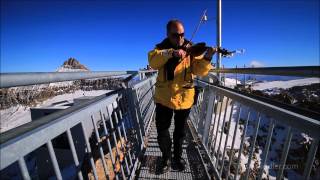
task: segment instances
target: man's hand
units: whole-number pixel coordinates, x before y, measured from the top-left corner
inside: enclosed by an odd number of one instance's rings
[[[206,55],[205,53],[204,57],[206,60],[210,60],[211,61],[213,55],[217,52],[217,48],[211,47],[210,46],[207,50]]]
[[[177,57],[183,59],[186,57],[186,52],[184,50],[180,49],[178,50],[174,50],[172,54],[174,56],[172,57]]]

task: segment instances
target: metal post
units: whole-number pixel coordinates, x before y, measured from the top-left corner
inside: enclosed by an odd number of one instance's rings
[[[209,100],[208,104],[205,117],[205,123],[203,129],[203,135],[202,139],[204,143],[204,144],[208,144],[209,137],[207,137],[211,134],[209,133],[210,129],[210,126],[212,122],[213,116],[212,116],[214,112],[214,108],[216,103],[215,102],[217,96],[216,95],[209,86],[208,92],[209,90],[209,96],[210,102]],[[212,101],[210,100],[213,99]]]
[[[244,73],[244,89],[246,85],[246,77]],[[245,69],[245,65],[244,63],[244,67]]]
[[[56,177],[58,180],[62,180],[62,176],[59,166],[54,150],[51,140],[50,139],[47,143],[47,147],[49,152],[49,154],[51,161]]]
[[[226,79],[225,73],[223,73],[223,84],[225,87],[225,77]],[[222,69],[224,69],[224,65],[222,65]]]
[[[221,5],[221,0],[217,0],[217,42],[216,46],[219,48],[221,47],[221,8],[222,10]],[[221,53],[217,53],[217,62],[216,60],[217,67],[215,68],[220,69],[221,65]],[[217,73],[217,77],[219,81],[220,84],[221,82],[221,78],[220,73]]]
[[[24,157],[20,157],[18,161],[22,177],[24,180],[31,180],[27,167],[26,163],[24,159]]]
[[[237,72],[236,75],[235,73],[236,77],[235,80],[236,78],[236,83],[235,87],[237,87],[237,78],[238,80],[237,76]],[[236,68],[237,70],[237,66],[236,64]]]

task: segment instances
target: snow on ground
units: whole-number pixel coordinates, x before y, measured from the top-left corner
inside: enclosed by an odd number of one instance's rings
[[[18,106],[11,107],[7,109],[1,110],[0,111],[0,133],[2,133],[8,130],[19,126],[29,122],[31,121],[31,118],[30,107],[18,105]],[[72,102],[74,98],[76,98],[86,96],[98,96],[111,91],[109,90],[103,90],[87,91],[77,90],[76,92],[56,96],[49,99],[37,105],[37,107],[48,106],[49,106],[53,103],[64,101],[68,101]]]
[[[2,133],[10,129],[21,125],[31,121],[30,107],[18,105],[18,106],[11,107],[7,109],[1,110],[0,111],[0,133]]]
[[[89,70],[83,69],[75,69],[62,66],[63,67],[59,67],[56,71],[57,72],[86,72]]]
[[[53,103],[67,100],[68,101],[73,101],[74,98],[76,98],[84,96],[98,96],[109,92],[112,90],[102,90],[86,91],[78,90],[73,93],[70,93],[56,96],[45,101],[41,104],[37,105],[40,106],[47,106],[52,104]]]
[[[242,81],[231,78],[225,78],[224,84],[225,83],[224,85],[227,87],[232,88],[235,86],[237,85],[235,84],[241,84],[241,82]]]
[[[305,79],[300,79],[285,81],[276,81],[264,82],[256,83],[251,87],[255,90],[261,90],[277,88],[287,89],[296,86],[301,86],[308,85],[316,83],[320,83],[320,78],[303,78]]]
[[[316,83],[320,83],[320,78],[302,78],[304,79],[299,79],[284,81],[270,81],[258,82],[256,83],[249,80],[246,81],[246,84],[252,84],[253,91],[254,90],[258,90],[275,89],[279,88],[286,89],[296,86],[301,86],[308,85]],[[233,78],[225,78],[224,84],[227,88],[228,87],[232,88],[236,86],[236,84],[241,84],[241,81]]]
[[[51,83],[50,82],[49,87],[63,87],[72,86],[74,83],[74,81],[63,81],[65,82],[59,82]]]

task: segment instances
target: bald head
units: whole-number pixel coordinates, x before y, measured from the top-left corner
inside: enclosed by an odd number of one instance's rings
[[[171,43],[173,45],[177,47],[182,46],[184,42],[184,28],[182,22],[178,20],[170,20],[167,24],[167,36]]]

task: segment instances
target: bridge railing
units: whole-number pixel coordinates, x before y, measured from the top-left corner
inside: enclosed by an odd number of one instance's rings
[[[247,96],[233,90],[217,86],[204,80],[196,79],[195,84],[201,88],[196,105],[191,110],[190,118],[198,134],[200,141],[209,157],[208,169],[212,168],[214,178],[221,179],[236,179],[241,178],[248,179],[252,178],[257,179],[267,178],[266,174],[282,180],[285,171],[287,178],[289,170],[295,170],[300,171],[300,178],[307,179],[317,176],[311,173],[314,164],[317,151],[319,146],[320,128],[320,117],[315,117],[311,118],[291,111],[275,105],[270,104],[261,100]],[[305,134],[308,141],[305,145],[307,150],[306,153],[299,154],[293,145],[297,145],[296,144],[301,133]],[[250,73],[249,70],[243,73]],[[299,173],[296,177],[298,179]]]
[[[141,119],[141,123],[145,126],[141,127],[143,131],[143,135],[149,130],[151,119],[152,116],[153,118],[155,108],[155,104],[153,100],[153,96],[155,91],[156,76],[155,75],[140,82],[132,87],[132,94],[131,98],[133,102],[132,107],[131,109],[136,111],[137,116],[138,114],[138,119]]]
[[[290,66],[286,67],[257,67],[237,68],[228,68],[212,69],[211,72],[222,73],[247,74],[268,75],[270,75],[289,76],[304,77],[319,77],[320,75],[320,66],[294,66],[288,67]]]
[[[155,106],[152,97],[154,90],[155,76],[143,74],[148,72],[129,72],[116,73],[116,75],[131,75],[125,81],[132,79],[134,75],[139,74],[140,78],[139,83],[124,83],[124,89],[98,97],[79,105],[49,115],[35,121],[1,134],[0,139],[0,167],[1,171],[14,164],[18,166],[24,179],[30,179],[32,169],[28,163],[34,152],[41,148],[47,151],[49,164],[58,180],[64,177],[63,168],[59,166],[61,162],[55,149],[55,139],[59,136],[64,135],[67,141],[73,166],[79,179],[83,177],[83,168],[81,164],[85,163],[89,164],[89,170],[94,178],[105,177],[120,179],[133,178],[139,162],[138,158],[144,145],[144,139],[150,127],[150,123],[154,117],[154,110]],[[202,87],[198,100],[190,115],[192,122],[210,159],[208,166],[212,166],[215,178],[221,178],[230,177],[236,179],[240,176],[246,178],[251,177],[254,171],[258,170],[254,177],[262,178],[265,170],[265,166],[270,164],[268,157],[272,156],[270,150],[278,125],[285,135],[282,144],[277,151],[281,150],[280,157],[274,157],[276,165],[276,178],[281,179],[286,168],[287,161],[294,135],[296,131],[307,134],[311,142],[307,146],[308,152],[303,165],[303,177],[309,179],[319,143],[320,131],[319,119],[311,118],[279,107],[197,79],[196,84]],[[7,87],[64,81],[97,77],[85,73],[77,77],[57,77],[51,74],[43,74],[31,73],[27,76],[19,76],[19,74],[1,74],[1,87]],[[260,163],[255,169],[249,168],[257,155],[257,146],[261,146]],[[243,160],[250,166],[242,167],[242,151],[248,156]],[[98,77],[113,76],[112,73],[107,72]],[[102,171],[96,169],[98,159],[100,161]],[[86,159],[80,159],[81,154],[85,154]],[[41,76],[50,76],[50,81]],[[14,83],[10,81],[3,81],[3,79],[11,79]],[[261,141],[260,131],[264,133]],[[20,79],[18,84],[14,79]],[[67,72],[66,76],[73,76]],[[107,154],[109,158],[103,158]]]
[[[232,74],[236,76],[234,76],[235,82],[235,84],[238,84],[238,78],[243,80],[242,84],[246,86],[246,75],[264,75],[271,76],[269,75],[278,76],[283,76],[290,77],[288,76],[299,77],[320,77],[320,66],[290,66],[286,67],[257,67],[231,68],[227,68],[213,69],[209,72],[219,74],[222,78],[220,84],[225,86],[226,74]],[[244,78],[241,78],[240,75],[244,75]]]
[[[35,171],[34,161],[38,162],[40,152],[46,151],[47,156],[40,156],[46,159],[45,167],[53,172],[44,178],[54,177],[58,179],[63,179],[70,178],[70,171],[80,179],[91,176],[95,179],[101,178],[122,179],[133,178],[138,158],[142,150],[144,134],[148,131],[148,125],[153,116],[154,106],[152,95],[154,91],[155,75],[148,78],[141,73],[148,73],[149,76],[156,71],[151,71],[135,72],[131,71],[129,72],[119,72],[61,73],[27,73],[1,74],[1,88],[7,87],[66,81],[81,79],[106,77],[110,76],[129,75],[126,81],[132,79],[134,75],[140,75],[141,82],[97,97],[79,104],[43,117],[31,122],[5,132],[0,135],[0,167],[2,178],[5,172],[10,172],[9,176],[18,175],[16,176],[25,179],[38,178],[42,172]],[[65,146],[72,161],[70,164],[65,164],[67,156],[59,156],[61,143]],[[125,81],[124,86],[131,84]],[[65,140],[63,144],[61,139]]]

